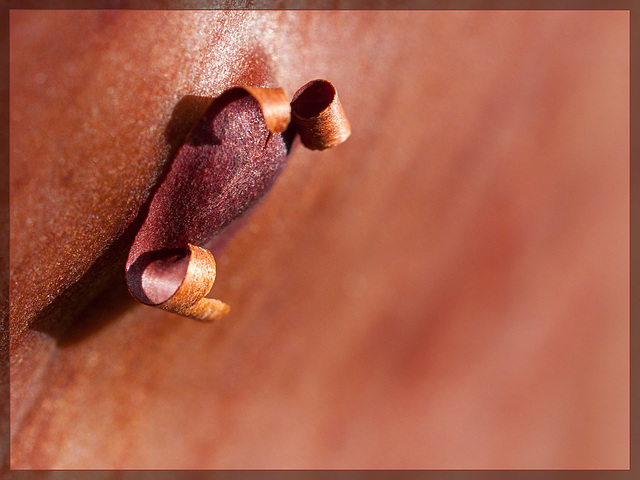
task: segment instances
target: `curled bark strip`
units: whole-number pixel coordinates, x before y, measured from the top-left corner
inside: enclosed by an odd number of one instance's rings
[[[280,133],[284,132],[290,123],[291,115],[291,108],[284,91],[280,88],[271,88],[249,87],[246,86],[242,87],[237,87],[246,91],[257,100],[262,110],[266,125],[271,133]]]
[[[171,297],[157,306],[165,310],[198,320],[205,321],[215,320],[228,312],[230,308],[227,304],[218,300],[205,298],[211,289],[216,277],[216,269],[214,257],[208,250],[188,244],[189,258],[187,270],[181,284]]]
[[[143,303],[198,320],[209,321],[217,319],[229,311],[229,306],[218,300],[205,298],[213,286],[216,274],[214,257],[204,246],[222,229],[256,202],[269,189],[284,166],[295,132],[300,133],[304,145],[319,150],[343,142],[349,136],[349,127],[332,85],[323,79],[308,84],[297,92],[291,106],[281,88],[234,87],[215,99],[178,151],[167,175],[151,200],[148,213],[131,247],[126,266],[127,285],[133,296]],[[290,125],[292,107],[297,115],[295,124]]]
[[[334,86],[326,80],[318,79],[310,82],[299,89],[294,96],[291,105],[295,126],[305,147],[314,150],[322,150],[336,146],[345,141],[351,135],[351,128],[338,98],[337,92]]]

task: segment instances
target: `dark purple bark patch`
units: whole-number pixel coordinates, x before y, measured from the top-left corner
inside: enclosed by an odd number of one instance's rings
[[[187,244],[202,246],[210,240],[223,228],[257,201],[269,189],[287,160],[287,145],[282,134],[269,135],[259,103],[244,90],[233,89],[218,97],[207,110],[178,151],[167,175],[152,199],[147,216],[133,243],[127,262],[127,282],[132,293],[141,301],[151,304],[160,303],[170,297],[180,284],[180,274],[185,269],[184,250]]]

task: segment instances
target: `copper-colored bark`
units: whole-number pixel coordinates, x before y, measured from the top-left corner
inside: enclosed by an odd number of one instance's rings
[[[294,96],[292,102],[292,114],[303,144],[308,148],[314,150],[322,150],[336,146],[345,141],[351,135],[351,128],[344,111],[340,103],[336,89],[331,83],[325,80],[314,80],[302,87]]]
[[[264,88],[245,86],[237,87],[245,90],[254,98],[257,100],[260,105],[268,130],[272,133],[283,133],[289,125],[291,117],[291,109],[285,93],[281,88]]]
[[[189,244],[189,256],[188,267],[183,280],[176,292],[167,300],[159,304],[159,308],[191,318],[203,321],[212,321],[218,319],[229,312],[229,306],[219,300],[204,298],[210,291],[216,278],[215,261],[212,254],[207,250]]]

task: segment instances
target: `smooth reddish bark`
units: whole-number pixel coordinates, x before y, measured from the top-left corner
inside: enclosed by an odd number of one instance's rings
[[[629,464],[629,12],[434,12],[180,12],[18,11],[11,11],[11,464],[13,468],[186,469],[223,468],[627,468]],[[328,152],[296,151],[270,193],[217,255],[218,278],[211,294],[233,306],[230,314],[217,324],[201,324],[134,302],[124,284],[124,261],[141,219],[135,218],[209,98],[234,85],[272,83],[290,94],[312,77],[332,80],[353,127],[351,139]]]

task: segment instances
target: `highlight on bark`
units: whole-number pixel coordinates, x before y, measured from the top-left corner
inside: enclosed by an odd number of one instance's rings
[[[142,303],[201,321],[213,321],[228,313],[230,307],[222,301],[206,297],[216,278],[215,258],[205,246],[218,232],[260,199],[273,183],[286,162],[295,134],[299,134],[302,144],[310,149],[321,150],[338,145],[349,137],[350,127],[332,84],[325,80],[313,80],[297,91],[290,105],[283,89],[245,86],[231,88],[215,99],[178,151],[167,175],[151,200],[148,213],[131,247],[126,266],[127,285],[132,295]]]

